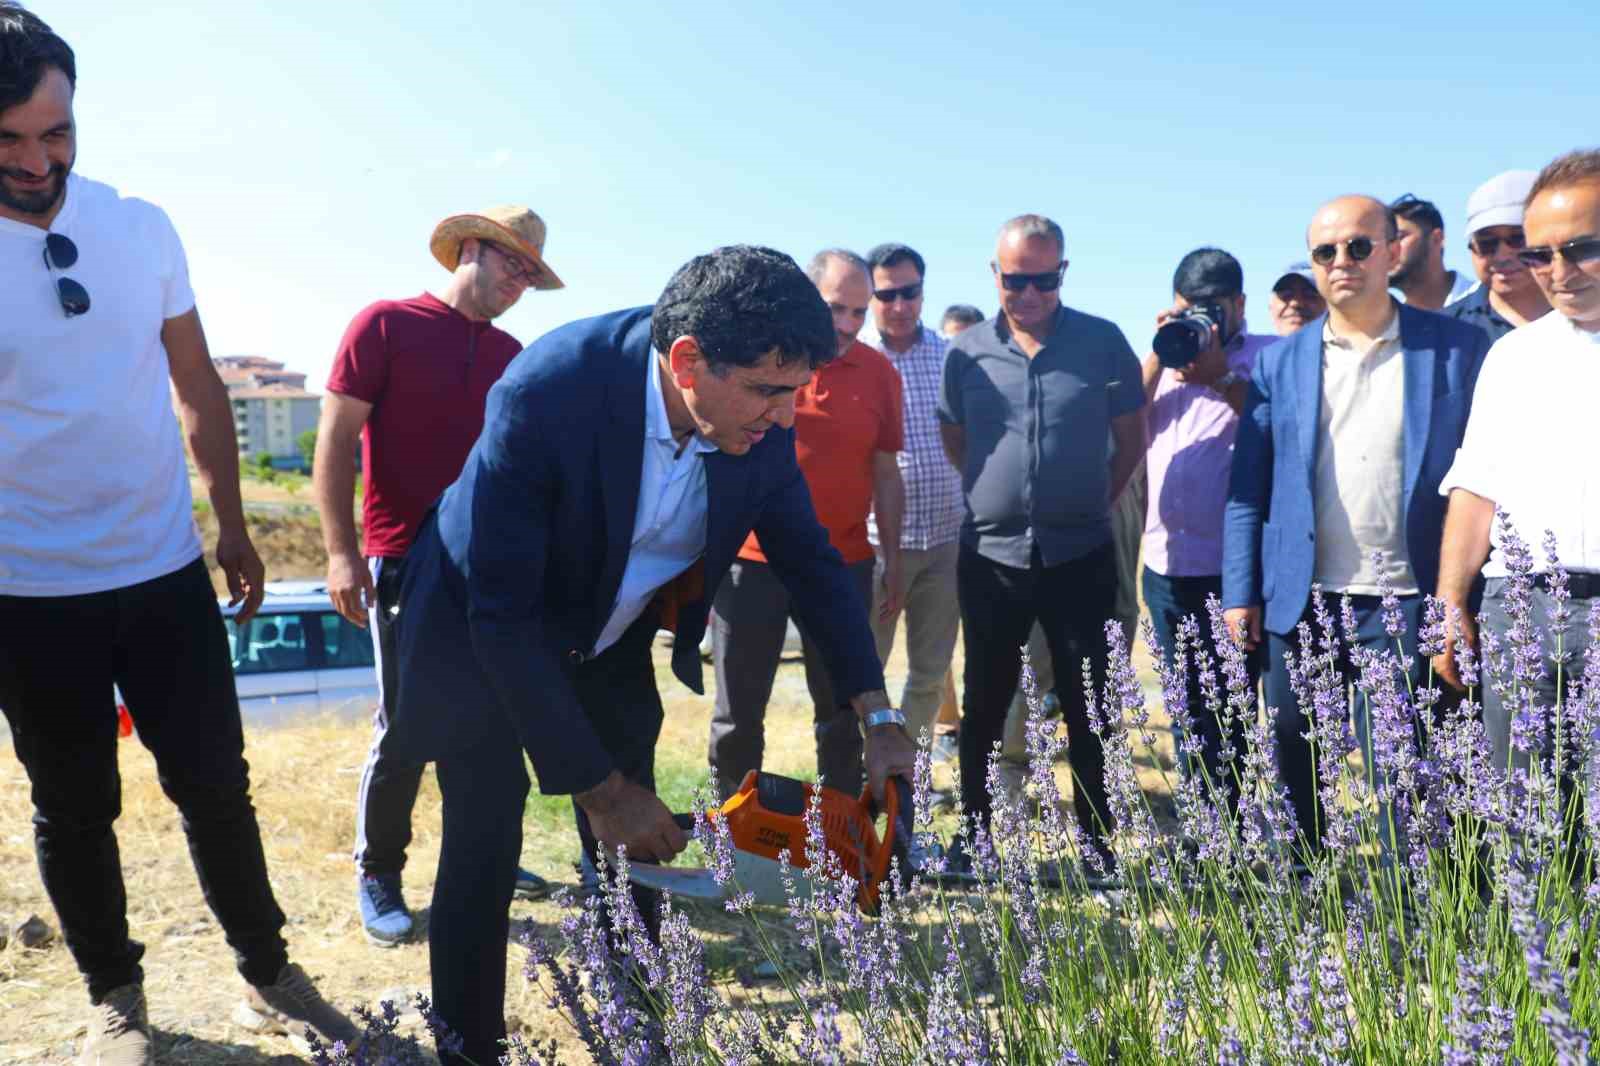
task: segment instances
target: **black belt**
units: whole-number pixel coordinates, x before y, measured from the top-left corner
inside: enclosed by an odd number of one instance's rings
[[[1572,599],[1588,599],[1600,597],[1600,572],[1581,571],[1568,573],[1566,587]],[[1548,591],[1550,587],[1549,574],[1540,573],[1534,576],[1534,584],[1539,588]]]

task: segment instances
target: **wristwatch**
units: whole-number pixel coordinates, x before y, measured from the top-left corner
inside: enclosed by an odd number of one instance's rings
[[[1243,376],[1236,371],[1231,369],[1211,384],[1212,388],[1219,393],[1224,393],[1235,384],[1243,380]]]
[[[907,719],[901,711],[892,707],[884,707],[870,711],[860,719],[860,726],[863,737],[872,728],[885,725],[895,725],[904,729]]]

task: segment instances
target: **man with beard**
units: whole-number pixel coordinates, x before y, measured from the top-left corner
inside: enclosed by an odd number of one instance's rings
[[[1491,343],[1548,312],[1549,306],[1534,275],[1517,256],[1525,246],[1523,224],[1524,204],[1537,176],[1536,171],[1516,170],[1499,174],[1476,189],[1468,200],[1468,246],[1481,285],[1445,311],[1453,317],[1481,328],[1489,335]]]
[[[429,244],[435,259],[452,274],[440,294],[381,301],[364,308],[349,325],[335,357],[322,407],[313,477],[329,560],[327,588],[335,608],[355,625],[371,627],[380,689],[372,744],[358,786],[355,852],[358,912],[368,939],[381,946],[395,946],[411,936],[414,921],[403,900],[401,878],[423,766],[397,763],[384,744],[395,699],[396,671],[393,629],[403,557],[427,508],[456,477],[481,428],[487,393],[522,347],[515,338],[492,325],[531,287],[550,291],[563,285],[542,257],[547,228],[539,215],[524,207],[501,207],[447,218],[436,227]],[[364,536],[358,544],[352,511],[358,441],[362,450]],[[549,884],[528,870],[518,869],[517,895],[534,900],[548,894]]]
[[[247,989],[235,1021],[257,1031],[300,1032],[310,1026],[330,1041],[356,1039],[356,1027],[324,1001],[301,969],[289,961],[252,803],[229,645],[195,526],[184,449],[173,401],[219,525],[216,559],[244,622],[261,604],[265,573],[246,531],[240,496],[235,430],[226,391],[209,357],[180,240],[162,209],[75,174],[75,58],[71,48],[31,13],[0,1],[0,468],[0,705],[32,787],[34,838],[42,878],[94,1007],[80,1062],[134,1066],[154,1061],[138,944],[129,935],[126,894],[114,825],[121,809],[115,686],[120,690],[167,795],[177,805],[203,893],[234,952]]]
[[[1445,233],[1441,214],[1432,202],[1420,199],[1408,193],[1388,205],[1395,218],[1399,236],[1399,249],[1388,286],[1397,291],[1408,306],[1430,310],[1439,310],[1461,300],[1475,288],[1476,282],[1464,273],[1445,269],[1443,261]]]
[[[901,526],[905,495],[897,458],[904,444],[901,377],[883,353],[857,340],[873,293],[869,264],[854,252],[831,248],[815,255],[806,270],[832,315],[837,352],[796,395],[794,415],[796,457],[819,521],[842,558],[863,603],[875,606],[874,621],[897,616],[903,599]],[[715,598],[711,617],[717,694],[710,730],[709,759],[724,799],[735,791],[748,771],[761,768],[764,750],[764,721],[795,599],[767,558],[761,539],[753,532],[742,546]],[[818,773],[825,784],[852,794],[860,791],[862,738],[853,712],[823,659],[823,646],[804,618],[796,617],[811,700]],[[869,515],[884,538],[878,565],[869,536]],[[907,721],[908,731],[925,726],[929,713]]]

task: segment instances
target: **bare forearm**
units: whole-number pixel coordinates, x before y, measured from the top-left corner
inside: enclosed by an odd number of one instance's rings
[[[1451,491],[1442,539],[1437,596],[1451,606],[1465,610],[1470,591],[1490,552],[1490,534],[1495,508],[1494,502],[1458,488]]]
[[[1142,365],[1142,382],[1147,404],[1146,410],[1149,411],[1149,404],[1154,398],[1164,368],[1154,352],[1147,355]]]
[[[325,547],[330,556],[359,554],[360,548],[355,521],[353,504],[356,470],[354,441],[340,439],[335,433],[319,432],[313,467],[313,489],[322,524]]]
[[[874,512],[881,551],[886,562],[899,556],[905,501],[904,485],[897,467],[890,471],[880,471],[875,475],[874,498]]]
[[[236,431],[226,387],[216,375],[195,374],[179,383],[175,380],[179,408],[187,442],[199,476],[220,526],[226,529],[243,529],[244,523],[239,476],[239,457]]]

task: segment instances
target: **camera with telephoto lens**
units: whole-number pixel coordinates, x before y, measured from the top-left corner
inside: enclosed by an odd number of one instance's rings
[[[1186,369],[1211,343],[1211,330],[1216,329],[1219,340],[1226,337],[1226,318],[1223,306],[1216,301],[1201,301],[1190,306],[1159,327],[1152,341],[1152,347],[1162,366],[1177,370]]]

